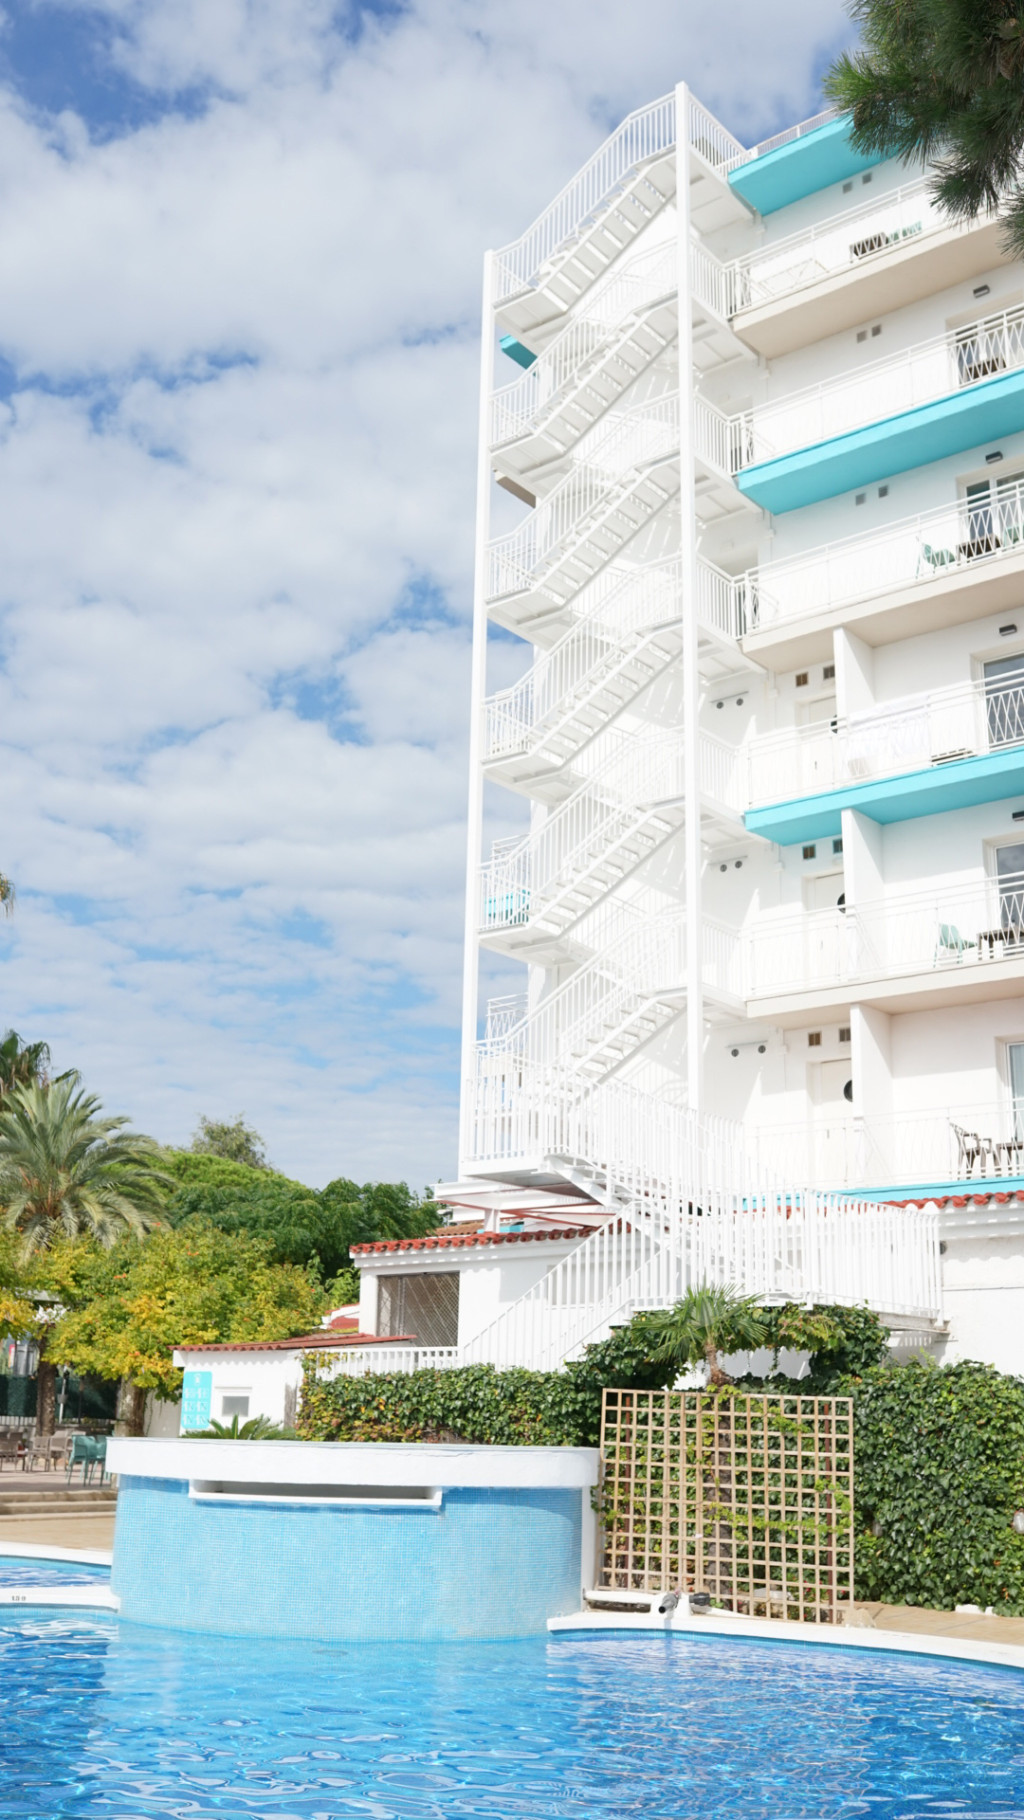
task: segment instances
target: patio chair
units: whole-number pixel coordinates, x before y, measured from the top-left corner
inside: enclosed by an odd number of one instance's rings
[[[83,1483],[88,1482],[96,1465],[100,1464],[102,1485],[105,1473],[106,1437],[94,1437],[77,1433],[71,1437],[71,1443],[67,1456],[66,1476],[69,1483],[77,1464],[81,1466]]]
[[[949,549],[936,549],[924,542],[921,547],[921,561],[931,570],[941,569],[956,564],[956,555],[954,551]]]
[[[962,961],[966,952],[976,948],[977,943],[962,936],[957,926],[952,924],[939,923],[938,938],[932,964],[952,958],[958,964]]]
[[[997,1168],[996,1146],[992,1140],[976,1133],[967,1131],[951,1121],[951,1128],[956,1138],[958,1147],[958,1176],[966,1178],[973,1176],[975,1162],[980,1165],[980,1174],[984,1177],[986,1157],[991,1159],[993,1170]]]
[[[7,1460],[16,1465],[20,1457],[21,1445],[21,1436],[16,1430],[1,1430],[0,1435],[0,1471],[4,1464]]]

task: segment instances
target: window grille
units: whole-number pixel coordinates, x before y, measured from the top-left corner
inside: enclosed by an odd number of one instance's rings
[[[425,1347],[452,1347],[458,1345],[459,1273],[411,1273],[380,1277],[378,1332],[383,1338],[411,1334]]]
[[[839,1622],[839,1608],[853,1599],[853,1401],[841,1398],[605,1390],[602,1416],[601,1585],[615,1589],[703,1591],[732,1611],[820,1623]]]

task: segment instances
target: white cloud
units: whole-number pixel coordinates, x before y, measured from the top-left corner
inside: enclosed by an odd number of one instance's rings
[[[0,408],[0,735],[6,786],[0,860],[20,886],[16,920],[0,933],[6,1021],[52,1041],[58,1065],[79,1064],[107,1102],[167,1139],[184,1140],[200,1115],[247,1110],[279,1164],[314,1182],[338,1173],[424,1179],[453,1169],[464,844],[467,635],[474,513],[478,290],[482,250],[520,232],[622,112],[666,90],[679,73],[747,139],[815,106],[813,70],[842,28],[839,6],[684,13],[664,0],[560,6],[428,0],[380,16],[315,0],[36,0],[57,34],[70,10],[106,22],[117,69],[151,94],[149,123],[112,133],[70,113],[47,119],[13,90],[0,94],[0,353],[17,375],[9,405]],[[516,675],[522,655],[508,642],[494,651],[496,681]],[[524,804],[511,798],[497,811],[501,830],[521,826]]]

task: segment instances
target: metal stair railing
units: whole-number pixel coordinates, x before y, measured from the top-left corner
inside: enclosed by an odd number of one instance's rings
[[[674,395],[618,415],[597,439],[576,457],[568,474],[516,529],[493,541],[487,547],[487,599],[492,602],[538,585],[548,571],[585,542],[588,529],[604,508],[612,509],[645,480],[647,469],[670,459],[679,446],[678,396]]]
[[[542,651],[528,672],[514,685],[489,697],[486,704],[484,751],[486,760],[508,752],[527,752],[543,744],[598,686],[601,677],[630,660],[653,634],[680,621],[680,561],[675,558],[622,573],[602,571],[614,585],[601,589],[589,612],[578,620],[549,651]]]
[[[493,394],[491,401],[491,446],[495,449],[537,427],[541,416],[568,401],[601,357],[609,355],[620,342],[628,339],[645,313],[675,292],[677,285],[677,254],[673,243],[638,254],[593,289],[584,308],[521,376]]]
[[[510,1028],[490,1034],[478,1046],[478,1067],[485,1070],[491,1061],[503,1068],[519,1060],[531,1066],[537,1063],[571,1063],[573,1055],[599,1044],[607,1030],[666,987],[680,992],[685,978],[685,913],[677,907],[653,917],[622,904],[620,934]]]
[[[547,1069],[528,1079],[521,1069],[517,1094],[530,1097],[529,1118],[514,1128],[526,1141],[523,1158],[589,1162],[611,1216],[461,1350],[463,1360],[554,1369],[638,1308],[670,1306],[690,1285],[713,1282],[770,1300],[797,1298],[852,1305],[866,1302],[880,1311],[933,1319],[940,1310],[936,1211],[896,1208],[766,1184],[747,1157],[742,1130],[721,1121],[701,1126],[684,1110],[669,1108],[615,1080],[591,1085],[565,1071]],[[616,1154],[647,1159],[623,1172],[609,1159]],[[514,1127],[507,1118],[501,1135],[507,1139]]]

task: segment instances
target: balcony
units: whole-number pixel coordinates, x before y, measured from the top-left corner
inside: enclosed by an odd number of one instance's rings
[[[1024,659],[1019,672],[895,700],[872,712],[756,738],[746,747],[751,807],[744,818],[750,830],[783,845],[839,836],[843,809],[857,809],[882,825],[1019,795],[1024,786]]]
[[[825,1190],[884,1192],[905,1199],[1024,1188],[1024,1126],[1020,1109],[1010,1104],[955,1102],[925,1111],[907,1111],[893,1116],[867,1118],[838,1114],[830,1118],[822,1111],[812,1120],[748,1129],[748,1142],[764,1173],[774,1179],[799,1179]]]
[[[1024,986],[1024,875],[1016,874],[918,892],[894,892],[887,898],[841,909],[765,918],[747,937],[746,983],[748,999],[777,1000],[805,994],[817,1009],[829,1003],[843,1006],[854,1000],[893,1004],[932,1003],[937,990],[949,1002],[970,1002],[1002,996],[1016,985]]]
[[[1024,554],[1024,483],[1010,482],[996,488],[986,504],[961,501],[761,566],[733,579],[735,616],[747,635],[751,649],[777,644],[792,631],[797,652],[801,627],[825,627],[840,619],[870,622],[873,643],[895,638],[999,611],[1019,603]],[[856,616],[842,610],[857,607]]]
[[[740,492],[774,513],[786,512],[963,451],[1019,430],[1024,410],[1024,308],[985,317],[959,329],[753,410],[743,418],[744,467],[735,476]]]
[[[770,242],[733,263],[729,271],[737,315],[733,326],[742,340],[769,359],[910,304],[1005,263],[998,219],[988,215],[975,222],[949,222],[932,198],[930,180],[925,178],[877,196],[860,189],[861,205],[843,210],[787,238]]]

